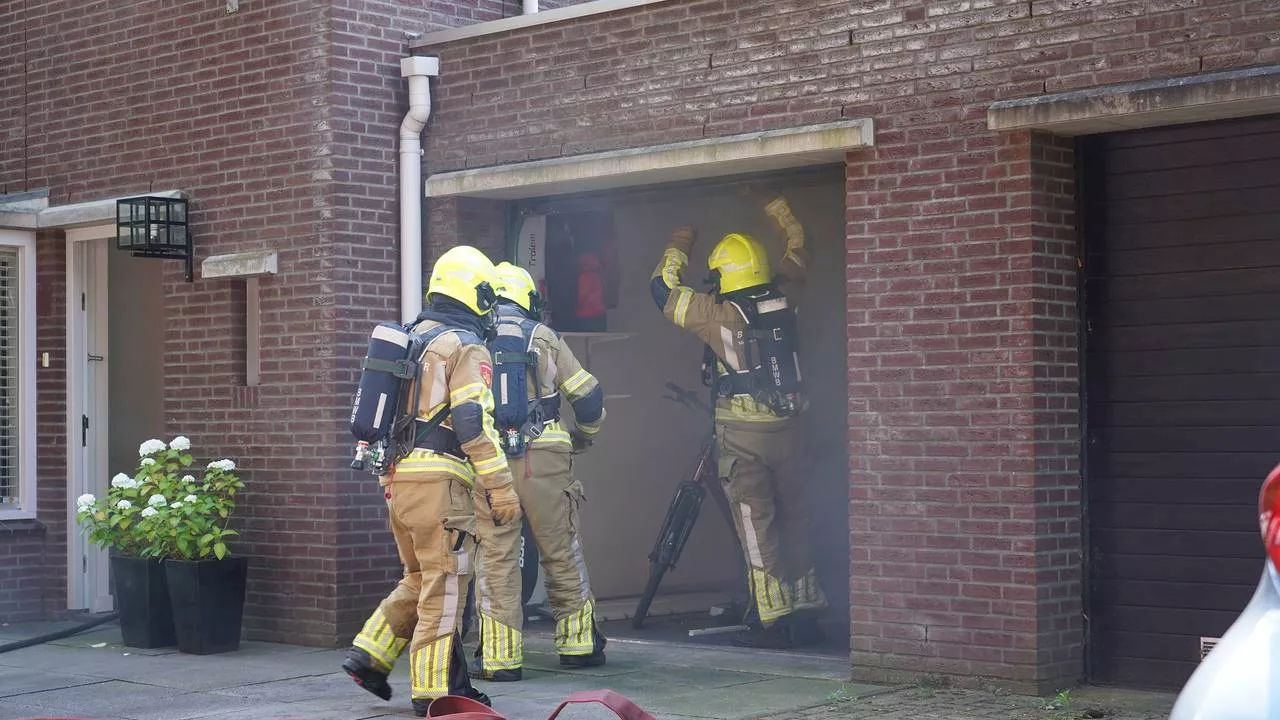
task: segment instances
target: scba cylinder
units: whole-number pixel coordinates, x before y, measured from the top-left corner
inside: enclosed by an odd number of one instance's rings
[[[412,337],[401,325],[385,322],[377,325],[371,334],[362,374],[354,401],[350,421],[352,435],[359,441],[375,442],[387,438],[399,410],[399,405],[404,394],[404,384],[409,378],[409,353]]]

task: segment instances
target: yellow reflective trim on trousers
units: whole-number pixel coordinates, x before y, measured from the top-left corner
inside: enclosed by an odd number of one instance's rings
[[[750,581],[752,592],[757,604],[757,610],[761,621],[768,624],[794,611],[789,585],[760,570],[752,568],[750,574]]]
[[[794,609],[820,609],[827,607],[827,600],[817,579],[815,571],[811,570],[794,583],[793,603]]]
[[[581,369],[576,372],[561,385],[561,388],[566,395],[573,396],[577,390],[593,378],[585,369]]]
[[[563,655],[590,655],[594,650],[594,639],[592,630],[594,629],[594,603],[590,600],[578,610],[558,620],[555,641],[558,652]]]
[[[396,637],[383,613],[378,608],[366,621],[361,631],[352,642],[354,646],[365,651],[376,662],[381,665],[379,669],[390,672],[410,639]]]
[[[432,699],[449,694],[448,675],[452,636],[445,636],[428,645],[413,651],[411,655],[411,699]]]
[[[478,400],[483,397],[486,386],[482,383],[472,383],[454,390],[450,394],[450,400],[452,404],[457,405],[469,400]]]
[[[687,319],[687,313],[694,295],[693,291],[687,288],[681,287],[677,289],[677,302],[673,314],[673,323],[679,327],[684,327]]]
[[[510,627],[481,613],[481,638],[483,665],[486,671],[507,670],[521,668],[523,657],[523,640],[521,631]]]

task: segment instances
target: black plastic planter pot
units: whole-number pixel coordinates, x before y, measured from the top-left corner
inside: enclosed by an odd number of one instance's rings
[[[112,556],[110,560],[123,643],[129,647],[149,649],[174,646],[177,642],[165,567],[162,561],[120,556]]]
[[[181,561],[168,559],[165,564],[176,632],[178,649],[185,653],[204,655],[235,651],[239,649],[248,565],[246,557],[228,557],[221,560]]]

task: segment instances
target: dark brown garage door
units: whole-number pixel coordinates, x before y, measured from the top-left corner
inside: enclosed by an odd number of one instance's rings
[[[1135,686],[1176,688],[1186,681],[1199,659],[1200,637],[1220,637],[1250,598],[1263,569],[1255,499],[1263,478],[1280,460],[1280,116],[1094,137],[1083,154],[1088,322],[1086,396],[1090,571],[1091,673],[1095,680]]]

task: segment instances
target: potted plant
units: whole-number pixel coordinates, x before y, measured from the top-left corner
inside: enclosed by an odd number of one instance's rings
[[[80,497],[80,520],[89,527],[91,541],[103,537],[124,555],[113,559],[123,633],[128,606],[129,622],[169,627],[168,643],[189,654],[208,654],[232,651],[239,648],[247,574],[247,559],[230,555],[226,541],[239,533],[226,526],[235,506],[235,494],[244,487],[231,460],[211,461],[199,479],[189,470],[194,462],[189,439],[179,436],[167,445],[159,440],[149,440],[141,445],[139,471],[132,479],[122,474],[115,476],[105,504],[89,496]],[[131,565],[145,569],[146,602],[125,594],[133,588]]]
[[[139,648],[173,647],[176,640],[166,573],[162,560],[147,551],[152,539],[143,515],[158,488],[148,481],[152,467],[158,462],[153,456],[167,448],[163,442],[153,439],[142,443],[139,449],[140,462],[134,477],[119,472],[112,480],[105,500],[86,493],[77,499],[77,521],[83,528],[92,544],[105,548],[111,553],[110,566],[123,642],[127,646]],[[190,446],[186,438],[178,437],[172,442],[175,447]]]
[[[237,650],[240,643],[248,564],[246,558],[231,555],[226,542],[238,532],[227,527],[236,503],[236,493],[245,486],[234,472],[236,464],[228,459],[216,460],[207,465],[200,479],[185,471],[191,464],[190,454],[171,448],[157,457],[152,477],[162,497],[150,501],[152,507],[143,511],[143,522],[154,528],[155,538],[143,551],[164,557],[168,588],[172,606],[178,649],[190,654],[213,654]]]

